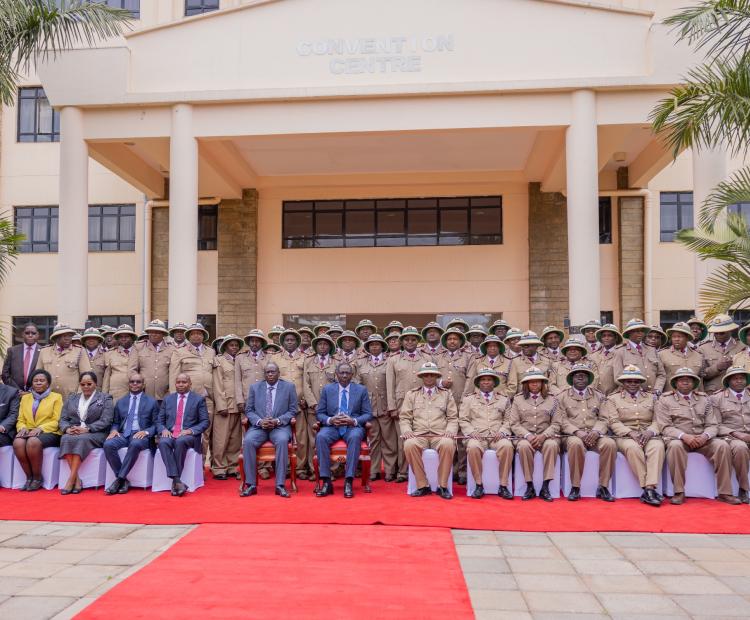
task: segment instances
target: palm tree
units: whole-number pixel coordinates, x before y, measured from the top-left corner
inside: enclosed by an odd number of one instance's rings
[[[10,219],[5,219],[0,213],[0,290],[18,253],[20,244],[24,237],[16,231]],[[2,332],[0,330],[0,355],[4,354],[5,343]]]
[[[684,84],[672,89],[669,98],[662,99],[652,112],[653,129],[663,135],[676,157],[683,149],[726,148],[734,155],[746,155],[750,144],[750,0],[710,0],[684,9],[664,20],[677,31],[679,39],[686,41],[705,54],[704,64],[690,71]],[[743,168],[718,185],[700,207],[697,228],[678,232],[676,239],[698,254],[701,260],[717,259],[726,262],[707,279],[700,292],[702,309],[709,318],[715,314],[750,305],[750,244],[747,224],[740,215],[728,212],[733,205],[750,202],[750,168]]]

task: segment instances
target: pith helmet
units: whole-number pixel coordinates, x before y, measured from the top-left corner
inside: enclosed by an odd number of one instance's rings
[[[594,381],[595,376],[593,371],[588,365],[584,364],[574,364],[566,376],[566,382],[572,386],[573,375],[578,372],[585,372],[588,376],[588,386]]]
[[[625,380],[638,380],[642,382],[646,382],[647,378],[642,372],[638,366],[630,364],[624,367],[620,375],[616,378],[616,382],[620,384]]]
[[[445,348],[447,339],[451,335],[455,335],[459,337],[461,341],[461,347],[465,344],[467,339],[466,335],[459,329],[455,327],[450,327],[442,334],[440,342]]]
[[[383,350],[387,350],[387,344],[383,337],[376,333],[370,335],[363,345],[364,350],[368,353],[370,353],[370,345],[374,342],[379,342],[382,346]]]
[[[283,350],[280,346],[273,342],[268,342],[263,348],[264,352],[271,354],[274,353],[280,352]]]
[[[649,327],[647,335],[653,332],[658,333],[661,338],[661,343],[660,347],[663,347],[666,343],[668,339],[666,334],[662,328],[658,325],[653,325]]]
[[[222,353],[225,351],[226,347],[230,342],[235,341],[239,344],[239,348],[242,349],[243,345],[243,339],[239,336],[235,334],[229,334],[221,339],[221,341],[219,344],[219,352]]]
[[[584,333],[585,331],[590,329],[597,330],[601,328],[601,321],[593,319],[586,322],[581,328],[581,333]]]
[[[224,336],[218,336],[211,342],[211,346],[217,355],[221,353],[220,348],[221,345],[224,339]]]
[[[324,329],[330,330],[331,326],[331,323],[327,321],[322,321],[315,325],[315,326],[313,330],[315,336],[319,335],[320,331]]]
[[[499,374],[494,370],[490,368],[481,368],[477,374],[474,379],[474,386],[478,388],[479,380],[483,377],[488,376],[494,378],[495,388],[499,385],[501,380]]]
[[[441,336],[445,331],[438,322],[432,321],[427,324],[423,327],[421,331],[421,335],[422,339],[426,341],[426,334],[429,329],[434,329],[438,330]]]
[[[264,333],[261,329],[255,328],[256,329],[251,329],[248,333],[244,338],[244,342],[249,346],[250,338],[256,338],[260,339],[262,343],[262,347],[264,347],[268,344],[268,340]]]
[[[709,321],[708,328],[708,333],[713,333],[730,332],[740,328],[728,314],[719,314]]]
[[[354,331],[347,330],[342,332],[342,334],[338,337],[336,341],[336,345],[338,348],[342,348],[342,342],[344,338],[351,338],[355,340],[355,348],[361,346],[361,340]]]
[[[190,325],[186,331],[185,336],[189,336],[190,333],[194,331],[198,331],[202,333],[204,337],[204,340],[208,340],[210,336],[208,331],[201,323],[197,322]]]
[[[401,332],[404,328],[403,324],[399,321],[394,320],[390,322],[385,326],[384,330],[384,334],[388,335],[389,334],[394,331]]]
[[[563,346],[560,347],[560,351],[564,354],[567,349],[574,348],[578,348],[582,350],[584,356],[588,354],[588,349],[585,343],[575,338],[568,338],[565,342]]]
[[[738,333],[738,337],[743,344],[748,345],[747,338],[748,332],[750,329],[750,323],[748,323],[740,329]]]
[[[166,327],[164,322],[158,319],[154,319],[148,324],[144,330],[146,332],[159,332],[169,336],[169,333]]]
[[[498,344],[499,348],[499,355],[502,355],[505,351],[505,346],[502,340],[498,337],[494,335],[488,335],[484,340],[479,346],[480,351],[483,355],[487,355],[487,344],[493,342]]]
[[[690,325],[696,324],[700,326],[701,332],[699,339],[701,341],[707,337],[708,333],[708,328],[705,322],[694,316],[688,319],[687,324]]]
[[[463,327],[463,332],[467,331],[470,327],[468,323],[463,319],[459,317],[455,317],[448,322],[446,326],[446,330],[447,330],[453,327]]]
[[[524,332],[520,335],[520,339],[518,343],[520,346],[529,345],[536,345],[543,346],[543,342],[539,338],[535,331],[528,331]],[[511,337],[509,332],[506,336],[505,340],[507,340]]]
[[[81,339],[82,341],[88,338],[93,338],[97,339],[100,343],[104,341],[104,337],[97,328],[93,327],[88,327],[81,335]]]
[[[540,380],[546,382],[550,381],[549,380],[542,370],[536,367],[532,366],[526,371],[520,381],[521,384],[534,380]]]
[[[182,331],[187,332],[189,326],[186,323],[182,322],[177,322],[177,323],[170,327],[168,331],[169,335],[173,335],[174,332],[178,331]]]
[[[98,329],[98,330],[102,336],[112,335],[114,334],[116,330],[114,327],[107,325],[101,325]]]
[[[313,329],[307,326],[302,326],[296,330],[301,337],[302,332],[303,333],[307,333],[311,338],[315,337],[315,333]]]
[[[115,338],[121,335],[131,335],[136,340],[138,336],[137,334],[130,325],[126,324],[121,324],[113,334]]]
[[[485,337],[488,335],[487,330],[482,326],[478,324],[470,326],[470,329],[465,332],[467,337],[472,334],[479,334]]]
[[[61,335],[68,334],[75,335],[76,331],[67,324],[58,323],[54,327],[52,334],[50,336],[50,341],[53,342]]]
[[[622,336],[627,337],[627,334],[633,331],[641,330],[647,333],[650,329],[649,326],[642,320],[638,318],[631,318],[627,323],[625,327],[622,332]]]
[[[666,329],[666,335],[670,340],[673,333],[681,333],[687,336],[689,341],[693,341],[694,337],[691,329],[688,323],[684,322],[677,322],[670,328]]]
[[[681,377],[690,377],[694,379],[694,387],[697,387],[700,383],[700,377],[691,369],[687,367],[682,367],[677,370],[669,382],[671,386],[674,390],[675,386],[676,380]]]
[[[345,331],[343,327],[341,325],[333,323],[334,324],[331,324],[330,328],[327,333],[331,335],[332,338],[334,338],[334,334],[336,334],[340,335]],[[335,336],[336,338],[339,336]]]
[[[299,346],[301,342],[301,337],[300,333],[296,330],[292,328],[287,328],[279,334],[279,342],[282,343],[287,335],[291,335],[294,336],[297,342],[297,346]]]
[[[512,339],[519,339],[523,337],[523,331],[516,327],[511,327],[506,334],[503,340],[504,343]]]
[[[499,320],[494,321],[490,327],[488,332],[492,333],[497,328],[505,328],[506,330],[510,329],[510,324],[506,321],[502,319],[497,319]]]
[[[419,331],[413,326],[406,326],[400,334],[399,339],[402,340],[408,336],[413,336],[419,339],[420,335]]]
[[[269,340],[272,336],[276,335],[280,335],[284,330],[284,326],[280,325],[273,325],[267,332]]]
[[[431,362],[427,362],[422,365],[420,369],[417,373],[417,376],[421,377],[427,375],[434,375],[441,376],[441,373],[437,365]]]
[[[727,370],[722,379],[722,383],[725,388],[728,387],[729,378],[734,375],[744,374],[749,385],[750,385],[750,373],[744,367],[734,366]]]
[[[326,333],[324,333],[312,339],[311,345],[316,352],[317,350],[317,343],[323,341],[328,342],[330,346],[330,354],[334,353],[336,349],[336,345],[333,339]]]
[[[377,332],[378,330],[377,326],[369,319],[364,319],[359,322],[355,328],[354,332],[359,336],[359,332],[362,328],[369,327],[374,331],[372,332]]]
[[[606,324],[599,328],[596,332],[596,337],[597,341],[601,342],[601,335],[605,332],[611,332],[615,334],[616,344],[620,344],[622,342],[623,338],[616,325],[612,324]]]
[[[556,333],[562,341],[565,337],[564,331],[561,329],[551,325],[545,327],[542,332],[540,339],[544,342],[546,337],[551,334]]]

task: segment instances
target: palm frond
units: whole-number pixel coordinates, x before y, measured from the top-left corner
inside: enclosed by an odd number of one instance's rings
[[[700,227],[709,232],[713,232],[716,220],[732,206],[741,203],[750,203],[750,167],[745,167],[735,172],[726,180],[718,184],[707,197],[700,209],[698,221]]]
[[[719,267],[705,281],[699,292],[699,303],[704,316],[709,319],[717,314],[750,307],[750,272],[739,268],[735,265],[725,264]]]
[[[746,221],[741,215],[733,213],[728,215],[725,221],[717,222],[712,232],[701,229],[687,229],[679,231],[675,236],[676,240],[698,255],[701,260],[714,260],[729,261],[750,269],[750,238]]]
[[[25,237],[16,230],[11,220],[7,218],[5,214],[0,213],[0,287],[2,287],[11,267],[15,261],[18,254],[20,245]]]

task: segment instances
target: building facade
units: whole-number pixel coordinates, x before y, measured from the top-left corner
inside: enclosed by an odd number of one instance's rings
[[[24,79],[16,106],[3,108],[0,148],[0,210],[28,236],[23,251],[0,295],[0,323],[5,329],[31,318],[45,326],[57,318],[74,326],[133,321],[138,330],[152,318],[192,322],[198,316],[219,334],[333,318],[350,324],[365,316],[384,322],[396,317],[417,324],[461,314],[479,323],[501,316],[514,325],[539,329],[548,323],[575,327],[600,316],[621,323],[634,316],[666,324],[692,315],[706,268],[672,240],[675,230],[692,225],[695,205],[737,164],[721,152],[683,153],[676,158],[650,130],[649,112],[697,59],[661,22],[683,0],[409,0],[108,0],[134,11],[134,29],[122,39],[60,55]]]

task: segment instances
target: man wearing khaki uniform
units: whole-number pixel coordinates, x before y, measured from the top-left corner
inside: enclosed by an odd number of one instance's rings
[[[97,387],[101,390],[103,384],[103,380],[105,369],[105,357],[106,349],[104,346],[104,338],[96,327],[90,327],[85,330],[81,336],[81,343],[88,358],[92,370],[95,374],[97,378]]]
[[[587,449],[599,453],[599,482],[595,497],[608,502],[615,501],[608,488],[614,468],[617,449],[614,440],[606,435],[608,424],[600,410],[605,396],[589,386],[594,383],[595,373],[585,364],[577,364],[572,367],[567,376],[568,388],[557,395],[559,405],[562,433],[567,436],[562,439],[564,448],[567,453],[571,482],[571,489],[568,497],[568,501],[577,501],[580,497],[580,488]]]
[[[316,450],[314,425],[317,421],[316,410],[323,388],[330,383],[336,382],[336,363],[333,357],[335,346],[333,339],[325,332],[312,339],[312,347],[316,354],[305,357],[303,369],[303,391],[304,399],[307,405],[307,437],[306,441],[308,448],[305,458],[305,465],[310,479],[314,476],[313,458]],[[300,469],[302,459],[298,459],[298,469]]]
[[[571,369],[576,365],[586,365],[593,373],[594,379],[592,384],[597,384],[597,369],[595,364],[587,357],[588,353],[588,349],[583,341],[569,338],[560,349],[563,357],[558,361],[553,363],[550,374],[550,391],[554,394],[569,389],[568,375]]]
[[[604,403],[602,414],[607,420],[610,428],[614,435],[618,451],[624,455],[643,492],[639,501],[658,508],[663,499],[656,489],[660,484],[665,454],[664,443],[660,437],[654,414],[654,395],[644,389],[647,381],[646,377],[637,366],[627,365],[616,379],[621,388],[610,395]]]
[[[727,370],[723,380],[724,389],[715,393],[709,398],[718,418],[718,437],[727,441],[730,447],[732,463],[738,481],[739,491],[738,496],[741,502],[750,504],[748,473],[750,465],[750,390],[747,389],[750,373],[742,367],[733,367]]]
[[[511,432],[506,420],[511,401],[497,390],[500,384],[500,378],[497,372],[489,368],[482,368],[477,372],[473,381],[475,388],[474,392],[463,397],[459,412],[459,422],[462,434],[468,438],[466,446],[467,460],[476,484],[472,497],[480,500],[484,495],[484,488],[482,482],[484,452],[489,449],[494,450],[498,458],[500,487],[497,494],[503,499],[512,500],[513,496],[510,490],[510,472],[512,467],[514,450],[510,438]]]
[[[129,394],[129,372],[128,367],[131,354],[135,352],[133,344],[137,336],[130,325],[124,324],[118,327],[114,334],[115,339],[118,344],[117,348],[105,352],[105,367],[102,385],[102,391],[111,395],[115,404],[121,398]]]
[[[729,315],[719,314],[709,322],[708,331],[713,337],[698,346],[698,351],[703,355],[705,364],[703,378],[705,391],[710,394],[722,390],[722,379],[727,369],[731,367],[734,356],[740,354],[744,348],[742,343],[732,337],[732,331],[739,329],[739,325],[735,323]]]
[[[670,385],[676,391],[664,393],[657,402],[655,409],[656,420],[667,447],[666,458],[675,491],[670,503],[677,505],[684,503],[684,491],[688,452],[699,452],[710,461],[715,470],[718,493],[717,500],[730,504],[740,504],[739,500],[732,494],[730,450],[729,445],[724,441],[716,438],[718,427],[717,416],[706,394],[695,391],[700,383],[700,377],[689,368],[682,368],[675,372]]]
[[[423,381],[423,386],[408,391],[405,396],[399,414],[399,422],[401,433],[404,438],[404,450],[406,459],[416,478],[417,490],[411,494],[416,497],[429,495],[431,491],[423,465],[422,454],[425,449],[437,450],[439,460],[437,494],[444,499],[451,499],[452,495],[447,487],[455,449],[455,437],[458,431],[458,411],[455,400],[449,390],[438,387],[437,382],[441,374],[435,363],[427,362],[420,369],[417,374]]]
[[[235,369],[236,357],[243,345],[243,341],[238,335],[230,334],[224,338],[219,346],[219,354],[215,357],[212,375],[212,392],[215,412],[213,419],[211,439],[211,467],[214,478],[224,480],[231,476],[240,479],[238,467],[239,455],[242,445],[241,411],[236,400],[236,376]]]
[[[747,341],[748,333],[750,330],[750,322],[738,331],[738,339],[744,346],[739,353],[735,354],[732,362],[732,366],[737,367],[743,367],[747,370],[750,370],[750,346]]]
[[[386,382],[388,415],[397,420],[404,399],[407,392],[422,386],[418,373],[424,363],[433,361],[431,356],[417,349],[419,333],[414,326],[406,326],[399,337],[403,351],[388,358],[386,369]],[[403,446],[403,440],[399,434],[398,457],[398,467],[397,482],[405,482],[407,478],[408,464],[405,458]]]
[[[505,348],[504,344],[498,336],[490,335],[479,345],[481,357],[475,357],[471,363],[463,395],[464,397],[475,392],[476,388],[474,382],[479,370],[487,368],[496,371],[499,380],[499,384],[495,390],[505,394],[507,386],[507,376],[510,364],[510,360],[504,356]]]
[[[169,392],[169,371],[172,354],[175,348],[167,343],[164,338],[169,333],[162,321],[155,319],[149,323],[145,330],[147,336],[147,340],[135,346],[135,351],[131,352],[128,369],[129,375],[137,373],[144,378],[144,392],[161,403]]]
[[[596,331],[596,339],[602,345],[600,349],[590,355],[589,359],[594,363],[597,370],[597,379],[594,387],[606,396],[613,392],[616,387],[614,369],[616,355],[620,347],[619,346],[622,341],[622,336],[616,326],[612,324],[606,324]]]
[[[699,377],[703,376],[705,361],[702,354],[688,345],[693,339],[693,334],[690,326],[683,322],[679,322],[665,332],[672,345],[668,348],[662,349],[657,353],[663,364],[666,372],[666,385],[671,387],[671,382],[677,371],[683,368],[689,368]]]
[[[521,380],[530,368],[537,368],[545,377],[549,378],[551,371],[552,361],[547,357],[540,354],[538,350],[543,344],[534,331],[527,331],[522,334],[518,343],[522,350],[522,354],[513,358],[509,365],[506,393],[507,396],[512,398],[515,394],[522,391]],[[509,332],[507,339],[511,337]]]
[[[66,325],[57,324],[50,337],[50,345],[41,349],[38,356],[36,368],[48,371],[53,379],[50,387],[51,391],[61,394],[64,402],[71,395],[78,391],[80,374],[92,369],[87,355],[81,346],[72,344],[72,338],[76,331]]]
[[[622,334],[626,340],[624,344],[616,349],[613,365],[613,374],[615,378],[620,376],[626,366],[632,365],[637,367],[643,372],[646,379],[645,389],[655,392],[658,396],[664,389],[666,378],[666,372],[656,350],[652,347],[645,345],[644,340],[650,329],[641,319],[633,319],[629,320]]]

